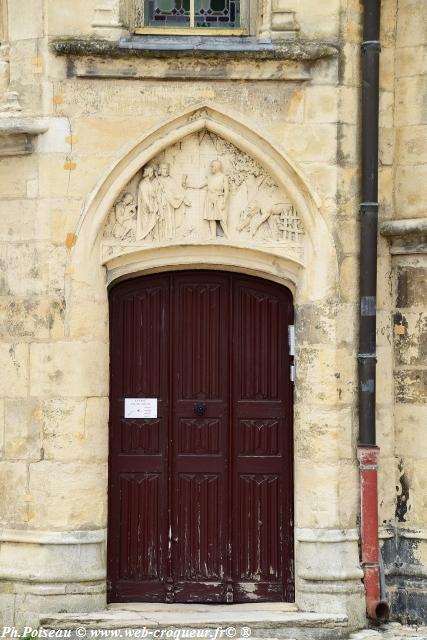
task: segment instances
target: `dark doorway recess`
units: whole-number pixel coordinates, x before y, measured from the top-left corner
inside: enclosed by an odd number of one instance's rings
[[[111,358],[108,556],[108,601],[197,602],[213,603],[267,601],[293,601],[293,502],[292,391],[287,326],[293,322],[292,294],[280,284],[245,275],[213,271],[182,271],[141,277],[119,283],[110,290],[110,324]],[[124,418],[124,398],[158,398],[158,418],[147,419]]]

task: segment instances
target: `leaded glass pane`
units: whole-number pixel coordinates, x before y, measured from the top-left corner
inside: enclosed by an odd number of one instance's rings
[[[145,0],[145,23],[147,26],[174,27],[185,27],[190,25],[190,0]]]
[[[240,26],[239,0],[195,0],[195,27],[224,28],[235,28]]]
[[[194,26],[197,28],[235,28],[240,26],[240,21],[239,0],[195,0],[195,17]],[[166,28],[173,27],[190,27],[190,0],[145,0],[144,6],[145,20],[145,26],[157,26]]]

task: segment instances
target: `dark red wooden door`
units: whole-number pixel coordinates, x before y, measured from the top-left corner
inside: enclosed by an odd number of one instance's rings
[[[293,600],[293,564],[292,399],[287,332],[293,317],[291,293],[282,286],[253,277],[210,271],[193,271],[142,277],[118,284],[110,291],[110,323],[111,357],[108,569],[109,601],[229,602]],[[157,419],[124,419],[124,399],[140,397],[159,398]]]

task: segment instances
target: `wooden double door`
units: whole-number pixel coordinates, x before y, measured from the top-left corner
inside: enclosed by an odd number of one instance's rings
[[[108,568],[108,601],[198,602],[293,601],[293,550],[292,397],[287,329],[294,316],[290,291],[280,285],[253,277],[214,271],[186,271],[146,276],[119,283],[110,292],[111,383],[110,416]],[[157,398],[157,418],[125,418],[124,398]]]

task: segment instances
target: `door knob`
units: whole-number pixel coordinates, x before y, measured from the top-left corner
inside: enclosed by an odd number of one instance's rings
[[[207,407],[205,403],[201,402],[196,402],[194,405],[194,413],[198,416],[202,416],[206,413]]]

